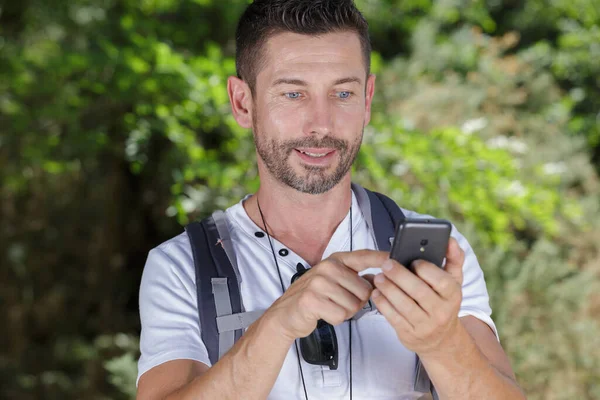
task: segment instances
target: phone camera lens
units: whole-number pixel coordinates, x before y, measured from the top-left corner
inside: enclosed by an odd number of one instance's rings
[[[420,243],[421,246],[426,246],[428,244],[428,240],[426,239],[422,239]]]

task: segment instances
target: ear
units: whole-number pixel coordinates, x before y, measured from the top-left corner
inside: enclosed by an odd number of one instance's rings
[[[252,128],[252,97],[250,89],[246,82],[234,76],[229,76],[227,84],[227,88],[230,102],[232,109],[233,116],[237,123],[243,128],[249,129]]]
[[[365,100],[366,104],[365,113],[365,126],[370,122],[371,114],[371,107],[374,94],[376,77],[374,74],[370,74],[367,80],[366,87],[366,98]]]

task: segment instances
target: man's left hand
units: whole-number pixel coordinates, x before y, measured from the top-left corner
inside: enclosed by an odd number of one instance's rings
[[[421,260],[413,262],[414,273],[392,259],[386,261],[382,266],[382,272],[374,277],[375,289],[371,295],[379,311],[393,326],[400,340],[406,348],[420,355],[435,352],[443,347],[445,341],[452,337],[459,323],[458,314],[462,299],[462,290],[464,253],[455,239],[451,237],[447,251],[445,268],[442,269],[431,263]]]

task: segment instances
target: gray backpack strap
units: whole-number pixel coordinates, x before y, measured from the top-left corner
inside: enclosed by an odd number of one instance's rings
[[[219,221],[223,214],[216,214],[201,221],[188,224],[185,229],[189,237],[195,266],[198,308],[202,339],[207,349],[210,361],[214,365],[223,354],[228,351],[242,334],[242,329],[219,332],[216,318],[242,312],[242,305],[237,274],[226,252],[226,246],[230,239],[225,225],[226,238],[221,236],[218,228],[223,229],[222,222],[219,222],[219,228],[215,218]]]
[[[229,261],[233,267],[238,281],[238,287],[242,282],[237,263],[237,260],[227,223],[225,212],[218,210],[212,213],[212,217],[215,223],[216,228],[220,239],[220,243],[224,250],[226,254]],[[243,309],[243,302],[242,307]]]
[[[356,196],[361,210],[369,227],[374,232],[376,243],[378,250],[385,251],[390,251],[397,224],[406,218],[402,211],[393,200],[379,193],[373,192],[353,183],[352,188]]]
[[[234,331],[240,329],[245,329],[258,319],[266,310],[256,310],[254,311],[246,312],[235,314],[225,315],[217,317],[217,322],[218,332],[221,333],[230,331]]]
[[[417,355],[416,360],[416,368],[414,386],[414,391],[425,393],[431,393],[434,400],[440,400],[435,389],[432,384],[427,372],[423,366],[421,360]]]
[[[216,321],[220,317],[233,315],[232,314],[231,298],[228,287],[228,278],[211,278],[212,290],[216,311]],[[218,353],[219,360],[234,344],[235,338],[235,334],[233,331],[219,332],[219,355]],[[218,321],[217,323],[217,330],[218,328]]]
[[[382,251],[390,251],[397,225],[405,219],[405,215],[395,202],[388,197],[380,193],[370,191],[353,182],[352,188],[357,198],[361,210],[366,220],[368,225],[373,230],[378,249]],[[438,396],[432,385],[429,377],[417,354],[416,358],[414,390],[423,393],[432,393],[434,400],[438,400]]]

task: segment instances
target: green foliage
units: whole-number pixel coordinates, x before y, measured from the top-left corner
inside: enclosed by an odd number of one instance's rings
[[[501,342],[511,359],[520,382],[530,399],[594,399],[600,397],[600,355],[599,346],[600,330],[593,304],[598,304],[597,294],[600,288],[597,272],[591,269],[584,269],[568,260],[562,252],[566,250],[549,241],[540,239],[524,259],[515,255],[514,251],[508,252],[498,248],[490,252],[478,254],[480,261],[484,267],[494,311],[493,317],[500,333]]]
[[[409,59],[400,58],[391,62],[378,78],[380,97],[376,107],[384,112],[376,115],[372,124],[376,131],[366,134],[365,146],[373,146],[367,153],[385,166],[375,180],[386,193],[395,193],[401,203],[476,224],[482,243],[507,246],[519,237],[528,240],[543,235],[555,236],[565,225],[584,224],[583,210],[576,196],[559,194],[574,187],[580,187],[586,194],[597,193],[595,175],[581,143],[565,133],[570,113],[556,84],[547,72],[530,64],[526,55],[519,57],[505,53],[518,42],[514,34],[495,39],[487,37],[475,30],[460,29],[440,43],[434,39],[440,35],[434,24],[421,24],[416,28],[413,40],[416,49]],[[390,170],[397,179],[385,179]]]
[[[597,169],[600,161],[600,125],[597,115],[600,104],[600,50],[597,45],[600,40],[600,3],[594,0],[556,1],[530,0],[516,3],[512,1],[468,1],[464,0],[438,1],[358,0],[358,4],[369,19],[373,39],[376,48],[380,47],[387,60],[399,54],[411,53],[411,49],[422,50],[419,46],[411,46],[411,41],[418,26],[424,24],[434,26],[437,33],[433,40],[444,42],[447,35],[463,28],[477,27],[489,34],[501,36],[514,31],[521,40],[514,52],[524,51],[533,57],[530,62],[552,74],[563,89],[571,94],[566,100],[575,113],[568,125],[568,130],[586,140],[591,149]],[[467,52],[462,49],[454,54],[459,57],[468,56]],[[435,58],[438,53],[426,53]],[[447,69],[453,69],[453,65],[446,65]]]
[[[124,398],[134,399],[136,392],[137,364],[137,360],[139,357],[138,350],[139,342],[137,338],[131,335],[119,334],[113,338],[114,345],[120,349],[123,353],[105,362],[104,367],[109,374],[108,381],[124,395]]]

